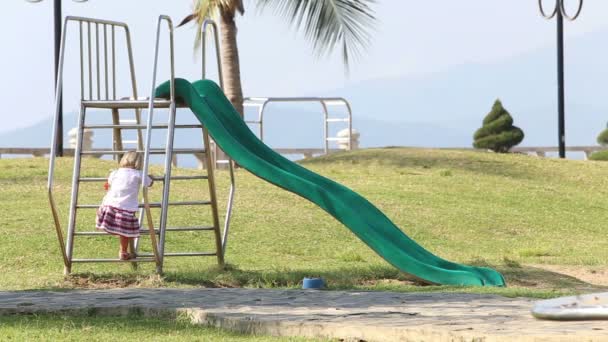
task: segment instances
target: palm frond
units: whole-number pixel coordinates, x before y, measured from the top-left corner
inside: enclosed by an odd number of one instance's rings
[[[371,41],[371,30],[376,20],[371,6],[377,1],[374,0],[258,0],[258,9],[263,10],[271,8],[280,15],[285,17],[295,28],[303,30],[306,39],[310,41],[315,51],[320,55],[329,54],[337,48],[341,49],[344,64],[348,68],[350,59],[359,57]]]
[[[228,13],[233,16],[237,12],[244,15],[244,9],[242,0],[194,0],[193,9],[192,13],[184,18],[177,27],[182,26],[191,21],[195,20],[197,32],[195,38],[195,49],[198,49],[201,43],[201,29],[205,19],[212,19],[219,15],[224,15]]]

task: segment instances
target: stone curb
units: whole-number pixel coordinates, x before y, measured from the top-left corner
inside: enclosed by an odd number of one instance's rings
[[[608,323],[604,321],[562,322],[536,320],[529,314],[534,301],[522,298],[511,299],[498,296],[448,293],[411,293],[242,289],[132,289],[80,290],[60,292],[24,291],[12,292],[0,292],[0,315],[31,313],[57,313],[81,315],[138,315],[168,318],[187,316],[192,323],[206,325],[243,333],[279,336],[295,336],[342,339],[348,341],[569,341],[577,340],[594,341],[608,341]]]

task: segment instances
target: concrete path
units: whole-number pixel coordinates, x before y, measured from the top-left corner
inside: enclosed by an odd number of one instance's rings
[[[240,332],[286,336],[328,337],[347,340],[388,341],[608,341],[608,321],[568,322],[537,321],[529,314],[534,301],[529,299],[509,299],[497,296],[465,294],[319,291],[248,289],[131,289],[85,290],[58,292],[23,291],[15,292],[0,292],[0,315],[40,312],[61,312],[77,314],[122,315],[132,313],[167,316],[186,313],[194,323],[211,325]]]

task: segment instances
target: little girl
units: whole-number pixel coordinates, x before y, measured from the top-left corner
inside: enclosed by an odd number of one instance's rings
[[[97,212],[96,227],[110,234],[119,236],[120,240],[120,247],[119,258],[122,260],[128,260],[136,257],[128,252],[130,239],[139,237],[140,226],[135,214],[138,209],[138,195],[142,180],[141,163],[141,155],[133,151],[125,153],[121,159],[119,164],[120,168],[114,171],[109,175],[107,183],[109,187],[108,191],[104,198],[100,207]],[[153,182],[152,177],[148,176],[145,179],[145,186],[150,187]]]

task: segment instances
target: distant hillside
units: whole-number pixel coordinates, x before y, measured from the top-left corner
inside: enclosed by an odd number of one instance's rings
[[[392,146],[400,145],[413,146],[466,146],[470,144],[470,134],[461,134],[457,131],[451,131],[449,127],[438,124],[418,123],[395,123],[354,117],[354,128],[361,132],[361,144],[365,147]],[[271,108],[267,113],[265,121],[265,142],[274,147],[323,147],[323,134],[322,114],[318,112],[286,112]],[[18,130],[0,134],[0,147],[46,147],[50,145],[51,135],[51,118],[32,126]],[[176,134],[176,147],[195,146],[200,143],[200,132],[193,130],[178,130]],[[95,130],[94,141],[96,147],[105,147],[110,146],[111,136],[110,130]],[[72,113],[67,113],[64,118],[66,135],[64,139],[67,147],[68,142],[67,131],[76,124],[76,115]],[[89,115],[91,123],[109,123],[110,117],[100,113]],[[164,131],[158,130],[153,135],[153,144],[159,146],[164,145],[165,141]],[[335,137],[336,131],[347,126],[335,124],[330,130],[331,135]],[[437,132],[444,133],[435,140],[429,140],[429,136]],[[252,130],[257,133],[258,126],[251,126]],[[185,113],[179,117],[192,116]],[[193,120],[184,120],[185,123]]]
[[[468,136],[478,127],[482,118],[489,110],[494,100],[499,97],[515,119],[515,124],[523,128],[527,136],[522,145],[557,145],[556,59],[554,47],[549,47],[493,64],[466,64],[435,74],[377,79],[363,82],[327,93],[342,96],[349,99],[360,117],[393,122],[439,123]],[[599,31],[571,39],[566,42],[566,133],[567,143],[572,145],[595,144],[595,138],[608,121],[608,106],[604,100],[608,87],[606,83],[608,76],[608,47],[603,43],[608,31]]]
[[[394,145],[440,147],[471,147],[473,132],[478,128],[496,98],[500,98],[515,120],[515,124],[523,129],[526,136],[522,146],[556,145],[557,139],[555,53],[554,48],[546,48],[494,64],[465,64],[446,71],[433,74],[370,80],[322,94],[308,94],[318,96],[343,96],[351,102],[354,113],[354,127],[361,132],[361,146],[369,147]],[[566,70],[566,137],[568,145],[595,145],[595,139],[608,120],[608,106],[603,99],[608,87],[605,81],[608,77],[608,47],[602,41],[608,32],[594,32],[567,41]],[[322,147],[322,116],[317,105],[273,105],[269,106],[265,118],[265,141],[275,147]],[[50,141],[50,119],[21,130],[0,134],[0,146],[48,146]],[[176,136],[177,146],[199,143],[200,135],[182,131]],[[104,146],[103,140],[109,143],[109,132],[97,131],[96,146]],[[76,123],[75,114],[67,114],[65,120],[66,131]],[[109,120],[109,116],[90,113],[89,118],[94,122]],[[192,115],[180,114],[178,119],[183,121],[194,120]],[[164,144],[164,137],[153,136],[156,145]],[[335,125],[331,135],[344,126]]]

